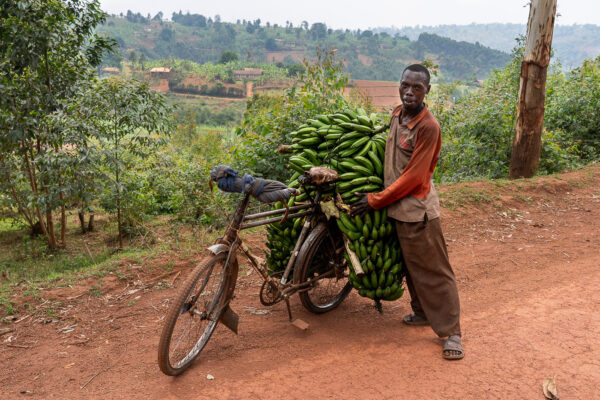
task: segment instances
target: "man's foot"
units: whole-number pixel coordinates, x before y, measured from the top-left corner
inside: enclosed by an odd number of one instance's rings
[[[442,354],[444,359],[451,360],[456,360],[464,358],[464,353],[463,349],[460,335],[452,335],[446,339],[443,346],[443,350]]]
[[[420,326],[429,325],[429,321],[423,316],[413,313],[410,314],[403,317],[403,322],[408,325],[416,326]]]

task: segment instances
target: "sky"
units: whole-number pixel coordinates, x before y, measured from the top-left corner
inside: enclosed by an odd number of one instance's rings
[[[169,18],[173,12],[181,11],[200,14],[213,17],[218,14],[223,22],[235,22],[239,19],[253,20],[260,18],[263,23],[268,22],[284,25],[288,20],[297,26],[304,20],[310,23],[323,22],[333,29],[362,29],[380,27],[454,24],[461,25],[473,23],[526,23],[529,11],[529,0],[424,0],[418,1],[394,0],[297,0],[293,1],[277,0],[171,0],[167,1],[149,0],[100,0],[102,8],[110,14],[126,13],[128,9],[145,15],[149,13],[153,16],[160,10]],[[558,0],[558,25],[580,24],[600,24],[600,0]]]

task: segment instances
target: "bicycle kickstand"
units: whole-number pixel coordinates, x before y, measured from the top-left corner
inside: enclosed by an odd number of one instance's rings
[[[284,299],[286,303],[288,314],[289,319],[290,323],[299,329],[304,330],[308,329],[309,325],[308,323],[300,319],[297,319],[293,320],[290,304],[289,299],[289,295],[284,295]]]

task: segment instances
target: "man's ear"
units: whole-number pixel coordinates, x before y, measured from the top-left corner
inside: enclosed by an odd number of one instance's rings
[[[430,84],[427,84],[427,89],[425,94],[428,94],[430,92],[431,86]]]

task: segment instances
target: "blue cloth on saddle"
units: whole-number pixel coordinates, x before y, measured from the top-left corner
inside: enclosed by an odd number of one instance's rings
[[[218,167],[214,167],[211,173],[211,179],[215,180],[219,188],[220,189],[227,192],[235,192],[235,179],[238,175],[238,171],[230,167],[220,168],[225,166],[220,166]],[[214,170],[217,174],[213,177],[213,172]],[[217,171],[214,169],[217,168]]]
[[[210,175],[211,179],[216,182],[218,187],[223,191],[227,192],[247,194],[248,193],[255,197],[260,201],[269,203],[289,198],[296,190],[288,187],[284,184],[280,182],[272,180],[266,180],[262,178],[256,178],[248,174],[240,177],[238,171],[228,166],[220,165],[212,168]]]

